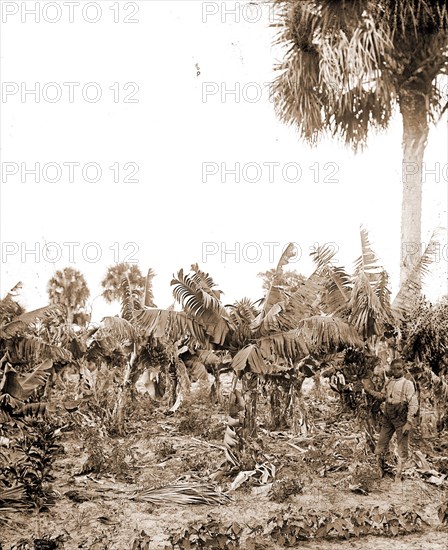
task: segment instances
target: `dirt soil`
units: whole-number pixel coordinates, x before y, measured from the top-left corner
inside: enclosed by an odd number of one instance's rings
[[[448,497],[446,482],[439,487],[429,483],[413,469],[408,470],[400,483],[389,477],[381,479],[376,471],[372,456],[362,452],[361,437],[349,433],[349,424],[316,424],[307,435],[293,437],[286,432],[272,432],[262,427],[258,441],[266,458],[276,466],[276,479],[301,480],[303,490],[278,502],[253,478],[234,491],[227,491],[235,475],[212,481],[231,496],[232,500],[224,505],[186,505],[163,502],[154,503],[136,500],[135,496],[139,491],[176,482],[190,483],[199,482],[210,483],[213,475],[224,461],[223,443],[226,415],[219,408],[203,405],[186,413],[181,410],[169,417],[146,404],[145,398],[140,398],[140,409],[127,421],[126,437],[98,436],[97,426],[89,426],[83,434],[76,422],[68,422],[58,436],[60,449],[54,465],[55,480],[52,485],[57,502],[45,512],[14,513],[7,524],[0,527],[1,550],[51,547],[37,545],[36,540],[59,537],[59,548],[103,550],[171,549],[170,534],[179,533],[194,521],[198,527],[214,518],[226,525],[235,522],[243,529],[239,548],[246,548],[245,538],[249,531],[247,525],[266,525],[269,518],[285,513],[289,506],[292,511],[343,512],[348,509],[396,506],[397,510],[417,512],[427,524],[421,532],[397,537],[365,536],[360,538],[301,541],[300,548],[338,549],[448,550],[448,531],[442,527],[437,515],[437,509]],[[352,491],[356,463],[360,469],[368,482],[367,495]],[[267,538],[265,543],[254,547],[276,550],[283,547]]]

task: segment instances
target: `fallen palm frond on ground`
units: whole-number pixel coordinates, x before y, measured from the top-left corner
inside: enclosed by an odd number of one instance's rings
[[[24,485],[17,485],[10,487],[0,487],[0,511],[4,512],[9,511],[15,512],[20,509],[25,509],[29,507],[29,506],[26,500],[26,493]]]
[[[230,496],[216,489],[213,485],[205,484],[192,484],[178,483],[157,488],[145,489],[134,493],[131,497],[132,500],[148,502],[158,504],[164,503],[169,504],[179,504],[183,505],[198,504],[219,505],[228,503],[232,500]]]
[[[0,526],[14,523],[13,518],[8,516],[8,514],[16,514],[17,512],[27,510],[29,506],[26,499],[27,498],[25,488],[21,485],[17,485],[10,487],[0,486]]]

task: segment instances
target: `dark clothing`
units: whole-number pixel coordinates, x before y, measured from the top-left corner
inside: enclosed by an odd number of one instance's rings
[[[407,460],[408,456],[409,431],[405,436],[401,431],[407,420],[407,409],[400,404],[393,405],[395,404],[386,403],[385,411],[382,419],[380,432],[376,449],[376,454],[380,457],[384,457],[387,451],[389,443],[395,431],[397,435],[398,456],[403,460]]]
[[[397,437],[398,455],[402,462],[406,461],[408,456],[409,431],[404,435],[402,429],[405,424],[412,425],[413,420],[418,407],[417,396],[413,382],[403,377],[392,379],[386,384],[386,400],[381,424],[381,428],[376,448],[376,453],[380,460],[383,459],[387,451],[392,436],[396,431]]]

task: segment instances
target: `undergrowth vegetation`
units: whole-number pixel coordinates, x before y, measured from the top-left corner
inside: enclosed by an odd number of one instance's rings
[[[11,293],[0,302],[0,525],[12,530],[18,516],[31,510],[33,517],[55,517],[64,503],[73,533],[44,532],[36,518],[32,538],[13,541],[17,547],[62,547],[75,541],[82,548],[109,548],[105,540],[131,509],[141,518],[118,544],[135,549],[158,547],[154,532],[146,528],[150,518],[163,512],[163,506],[195,505],[229,507],[245,498],[242,515],[259,506],[267,509],[263,524],[221,517],[163,526],[163,544],[176,548],[294,547],[299,541],[368,536],[398,536],[428,528],[416,500],[407,509],[350,506],[338,495],[360,499],[382,493],[385,482],[379,477],[374,451],[381,416],[380,401],[387,366],[394,357],[403,356],[420,395],[420,409],[412,439],[414,448],[406,480],[428,485],[439,497],[438,516],[441,525],[446,524],[447,452],[446,430],[448,413],[446,302],[434,306],[413,299],[419,272],[429,261],[425,254],[410,279],[391,304],[386,275],[371,248],[367,233],[361,230],[361,255],[352,274],[334,262],[332,247],[320,247],[312,253],[316,271],[290,289],[285,284],[283,267],[293,258],[294,246],[288,245],[271,277],[267,293],[259,303],[247,299],[225,306],[212,278],[194,263],[189,273],[180,270],[172,282],[180,310],[164,310],[148,304],[141,282],[136,287],[126,274],[120,284],[122,315],[105,318],[99,326],[77,326],[66,322],[63,303],[24,313]],[[324,509],[300,508],[300,503],[322,487],[329,492]],[[92,529],[94,521],[102,526],[94,542],[81,536],[84,522]],[[396,465],[396,449],[393,443],[387,460],[391,473]],[[366,380],[380,389],[367,391]]]

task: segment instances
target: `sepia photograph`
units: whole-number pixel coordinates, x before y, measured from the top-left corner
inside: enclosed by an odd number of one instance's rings
[[[448,3],[443,0],[2,0],[0,7],[0,550],[279,550],[287,548],[330,550],[448,550]]]

